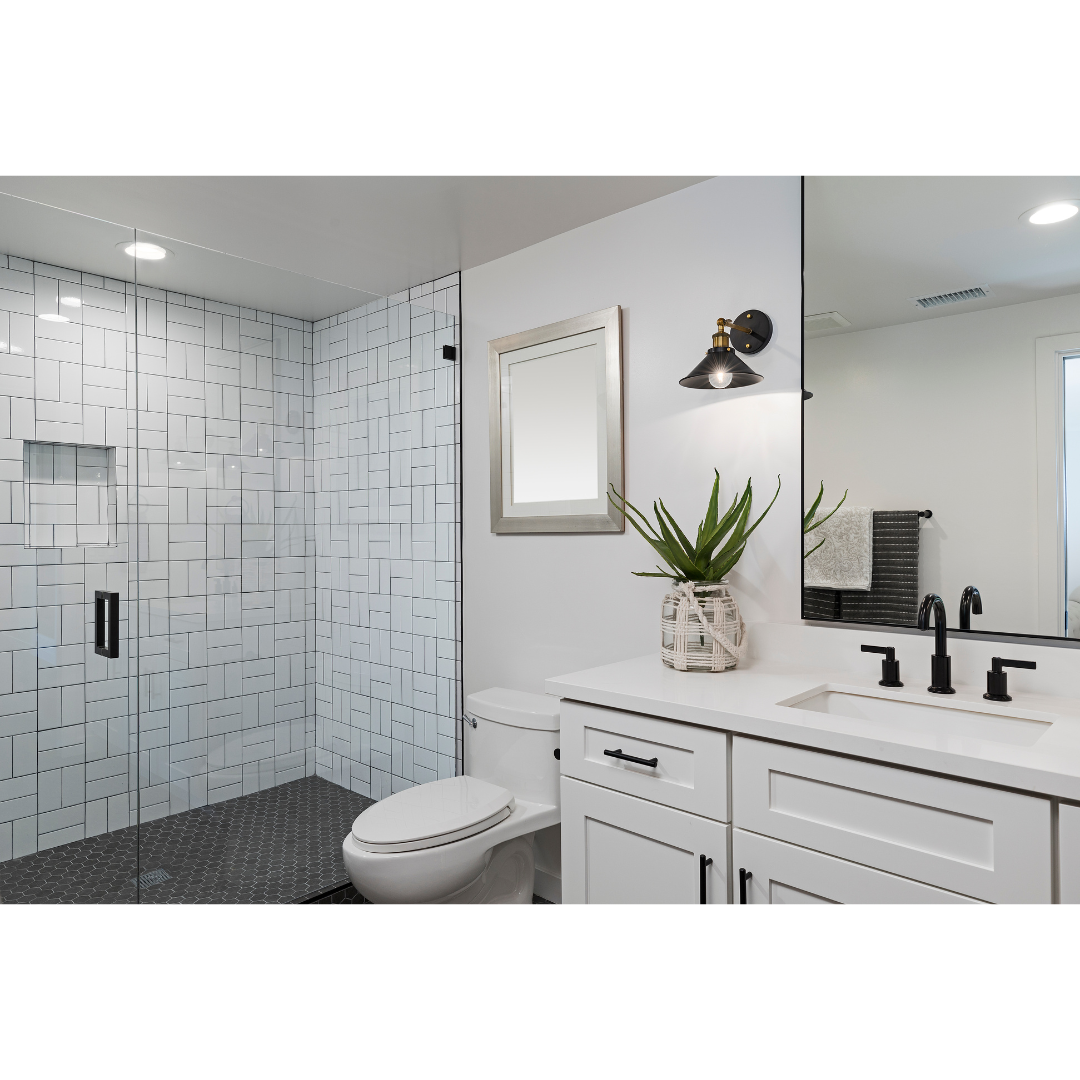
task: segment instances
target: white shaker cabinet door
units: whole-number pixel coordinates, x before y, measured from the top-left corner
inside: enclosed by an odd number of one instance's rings
[[[735,828],[732,837],[733,852],[732,875],[735,904],[973,904],[976,900],[894,875]]]
[[[638,903],[667,904],[728,903],[727,874],[730,834],[728,825],[564,776],[561,781],[563,903]]]
[[[1059,807],[1059,862],[1060,902],[1064,904],[1073,904],[1080,903],[1080,806],[1061,803]]]

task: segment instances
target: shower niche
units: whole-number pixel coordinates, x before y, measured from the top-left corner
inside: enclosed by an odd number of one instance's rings
[[[31,548],[56,548],[115,545],[117,541],[116,447],[25,441],[23,452],[23,498],[25,546]]]

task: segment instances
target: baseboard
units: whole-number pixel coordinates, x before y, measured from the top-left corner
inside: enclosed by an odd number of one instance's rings
[[[562,896],[561,878],[538,868],[535,870],[534,893],[543,899],[555,904],[561,904]]]

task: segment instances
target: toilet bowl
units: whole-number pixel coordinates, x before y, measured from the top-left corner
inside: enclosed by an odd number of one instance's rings
[[[467,697],[464,750],[465,774],[409,788],[372,805],[357,818],[343,843],[343,856],[350,879],[360,894],[373,903],[528,903],[532,900],[535,869],[532,834],[559,822],[559,700],[552,697],[494,688]]]

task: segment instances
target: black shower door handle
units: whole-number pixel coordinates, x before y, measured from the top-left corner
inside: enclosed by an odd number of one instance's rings
[[[119,592],[95,591],[95,653],[110,658],[117,658],[119,654]]]

